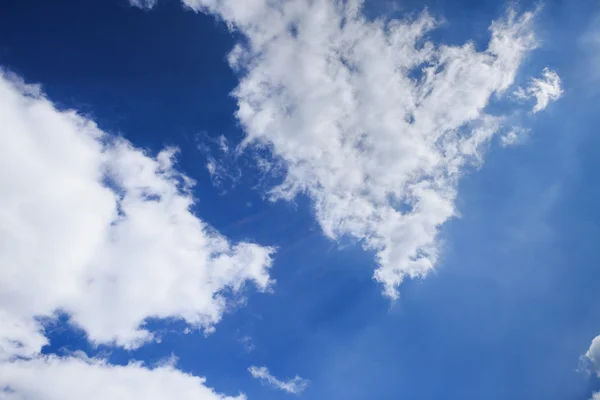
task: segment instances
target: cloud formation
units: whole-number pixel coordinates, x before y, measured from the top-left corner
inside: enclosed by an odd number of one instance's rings
[[[151,9],[157,4],[158,0],[129,0],[129,1],[132,6],[140,8],[149,10]]]
[[[529,130],[519,126],[514,126],[501,136],[500,140],[503,147],[514,146],[519,144],[528,136]]]
[[[195,200],[192,193],[193,181],[174,168],[176,149],[168,148],[152,157],[123,139],[102,132],[93,122],[72,111],[60,111],[41,94],[39,87],[25,84],[17,78],[1,73],[0,78],[0,118],[2,125],[0,142],[0,359],[36,356],[46,342],[39,319],[53,317],[59,312],[69,314],[71,323],[84,330],[91,342],[115,344],[131,349],[151,339],[152,333],[142,328],[145,318],[177,318],[210,331],[228,307],[225,292],[237,292],[250,282],[264,291],[271,283],[268,272],[273,249],[246,242],[232,243],[198,218],[191,210]]]
[[[593,339],[591,344],[589,348],[585,354],[581,358],[581,369],[586,373],[591,373],[595,375],[600,379],[600,336],[598,336]],[[600,392],[595,392],[590,400],[600,400]]]
[[[152,157],[125,140],[103,132],[91,121],[73,111],[60,111],[44,97],[39,86],[26,84],[18,77],[0,70],[0,118],[3,122],[0,143],[0,396],[6,400],[104,399],[109,398],[158,399],[234,400],[205,387],[203,378],[191,376],[175,369],[173,363],[164,363],[154,369],[136,363],[123,366],[111,365],[102,360],[75,356],[61,357],[40,355],[41,348],[46,344],[42,322],[59,312],[68,314],[71,323],[83,329],[92,343],[116,344],[129,348],[139,346],[153,336],[142,327],[146,317],[177,318],[210,331],[228,307],[224,291],[238,292],[249,281],[262,291],[272,283],[268,275],[273,249],[246,242],[233,244],[192,213],[194,182],[174,168],[176,149],[168,148]],[[242,394],[234,399],[246,399]]]
[[[264,366],[260,367],[252,366],[247,369],[253,377],[277,389],[294,394],[299,394],[305,390],[311,382],[298,376],[295,377],[286,381],[282,381],[271,375],[267,367]]]
[[[528,99],[535,99],[535,103],[532,109],[532,113],[536,113],[546,108],[550,102],[558,100],[563,93],[561,86],[561,82],[560,78],[556,72],[546,68],[542,71],[542,77],[531,79],[528,87],[524,89],[520,87],[514,93],[517,98],[525,100]]]
[[[0,363],[0,398],[7,400],[78,400],[134,399],[155,400],[177,399],[188,400],[246,400],[245,396],[230,397],[219,394],[205,386],[205,379],[186,374],[168,365],[150,369],[138,363],[134,363],[123,366],[111,365],[103,361],[74,356],[65,358],[50,356],[27,360],[16,360],[9,362]]]
[[[593,340],[588,350],[585,354],[584,357],[588,364],[589,370],[594,373],[600,378],[600,336],[596,336]]]
[[[479,52],[471,41],[460,46],[436,45],[427,36],[439,23],[426,12],[400,20],[369,20],[361,13],[362,1],[282,1],[254,0],[241,3],[233,0],[182,0],[192,10],[214,14],[248,39],[237,45],[229,55],[229,63],[242,77],[234,94],[238,102],[237,116],[247,136],[240,147],[255,146],[269,150],[287,169],[284,181],[269,193],[272,200],[291,200],[301,193],[312,197],[316,217],[324,233],[333,240],[348,235],[360,241],[366,249],[375,250],[378,266],[374,275],[390,298],[398,298],[397,288],[406,277],[422,277],[433,269],[439,257],[438,231],[441,225],[456,214],[455,201],[458,183],[467,166],[480,163],[484,146],[501,126],[504,117],[491,115],[485,111],[490,99],[502,96],[511,86],[524,55],[536,47],[533,26],[534,12],[518,14],[510,9],[505,17],[491,23],[488,47]],[[548,92],[533,91],[539,100],[550,99]]]

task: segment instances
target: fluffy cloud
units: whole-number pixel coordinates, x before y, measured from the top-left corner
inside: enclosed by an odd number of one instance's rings
[[[588,369],[595,373],[600,378],[600,336],[596,336],[593,340],[588,350],[584,356],[583,356],[588,365]]]
[[[593,339],[591,344],[588,350],[581,358],[581,370],[586,373],[590,373],[594,374],[600,379],[600,336],[598,336]],[[600,392],[595,392],[590,400],[600,400]]]
[[[241,147],[256,146],[268,149],[287,169],[284,181],[270,192],[271,198],[290,200],[302,192],[313,199],[315,214],[325,234],[333,239],[346,235],[356,238],[367,248],[376,252],[378,266],[375,275],[389,297],[396,298],[398,285],[407,277],[422,277],[433,269],[439,257],[438,232],[441,225],[456,214],[455,201],[458,182],[467,165],[481,163],[482,148],[500,128],[503,118],[485,112],[491,97],[500,97],[513,83],[522,58],[537,45],[532,29],[534,13],[528,12],[519,15],[513,11],[490,25],[491,38],[486,48],[480,52],[472,42],[458,46],[436,45],[428,39],[428,33],[436,27],[437,21],[425,12],[413,18],[398,20],[368,20],[362,13],[360,0],[336,1],[286,1],[182,0],[191,9],[216,15],[248,38],[230,53],[229,62],[242,76],[234,95],[238,102],[237,116],[247,135]]]
[[[252,366],[247,369],[254,378],[259,379],[263,382],[272,386],[273,387],[286,392],[294,394],[298,394],[304,391],[310,382],[298,376],[295,377],[286,381],[282,381],[271,375],[267,367],[260,367]]]
[[[555,101],[559,99],[563,93],[561,86],[561,82],[560,78],[556,72],[545,68],[542,73],[542,78],[532,78],[529,85],[526,89],[520,87],[514,93],[517,98],[524,99],[535,99],[536,102],[532,109],[533,113],[536,113],[546,108],[551,101]]]
[[[147,317],[183,319],[190,324],[210,330],[220,319],[227,306],[225,291],[239,291],[249,281],[262,291],[271,284],[268,273],[273,249],[250,243],[232,243],[209,227],[191,211],[194,201],[191,190],[194,182],[176,170],[174,164],[175,149],[165,149],[154,158],[125,140],[104,133],[91,121],[71,111],[60,111],[41,95],[38,87],[25,84],[3,72],[0,76],[0,118],[2,125],[0,139],[0,359],[35,356],[46,342],[39,317],[53,317],[56,312],[68,313],[71,322],[85,331],[92,342],[134,347],[150,339],[152,334],[142,327]]]
[[[205,379],[186,374],[167,365],[151,369],[138,364],[131,364],[124,366],[111,365],[102,361],[77,357],[61,358],[52,356],[38,358],[31,360],[17,360],[10,362],[0,363],[0,399],[7,400],[82,400],[130,399],[159,400],[175,399],[190,400],[244,400],[245,396],[230,397],[219,394],[204,385]]]

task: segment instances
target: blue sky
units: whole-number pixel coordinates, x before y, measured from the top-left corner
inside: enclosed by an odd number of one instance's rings
[[[26,337],[0,332],[0,399],[70,399],[93,393],[78,389],[76,370],[68,374],[59,366],[77,362],[116,371],[115,366],[204,377],[207,382],[190,384],[190,392],[171,392],[171,381],[164,380],[164,398],[189,398],[205,385],[215,392],[195,394],[201,400],[244,394],[249,399],[550,399],[589,400],[600,388],[600,349],[586,353],[600,330],[600,249],[598,126],[600,35],[600,5],[593,1],[520,2],[516,5],[490,1],[435,0],[430,2],[365,0],[360,11],[365,32],[385,31],[373,20],[419,20],[424,5],[440,26],[411,43],[420,49],[426,39],[441,49],[471,41],[474,49],[464,60],[487,50],[491,21],[503,19],[509,6],[519,14],[536,9],[531,28],[538,46],[523,45],[523,57],[489,69],[472,87],[468,78],[431,88],[456,100],[413,113],[416,121],[427,112],[450,115],[463,99],[485,96],[485,107],[447,131],[466,136],[479,125],[498,123],[470,161],[459,165],[460,177],[445,180],[453,160],[437,169],[421,178],[440,192],[439,204],[449,202],[454,210],[447,215],[418,195],[397,200],[421,218],[440,218],[434,243],[423,238],[412,257],[383,261],[387,250],[399,255],[411,240],[388,234],[386,218],[373,228],[354,211],[336,204],[339,194],[386,191],[404,177],[401,162],[408,153],[388,154],[377,144],[401,136],[397,149],[411,148],[416,140],[399,126],[379,134],[376,122],[398,113],[395,81],[390,83],[389,108],[366,86],[381,87],[375,67],[386,60],[353,58],[356,68],[348,68],[359,122],[335,121],[344,140],[346,130],[366,128],[364,149],[379,148],[384,178],[355,182],[345,175],[330,184],[327,177],[356,168],[342,152],[330,152],[328,138],[313,121],[330,122],[311,102],[329,105],[327,95],[310,97],[325,81],[306,94],[296,87],[313,83],[301,65],[322,48],[295,47],[298,63],[277,64],[287,45],[319,33],[299,24],[297,35],[262,43],[261,35],[275,25],[271,7],[258,1],[254,7],[272,18],[227,11],[216,4],[253,9],[236,2],[160,0],[151,8],[134,7],[126,0],[40,2],[3,2],[0,6],[0,63],[7,94],[55,104],[47,114],[23,113],[22,119],[2,124],[4,168],[0,185],[5,216],[0,216],[1,248],[10,255],[0,258],[0,319],[19,326],[41,321]],[[179,283],[204,278],[183,300],[168,300],[168,307],[152,299],[163,287],[145,285],[144,274],[180,268],[178,243],[195,237],[189,226],[165,225],[174,237],[147,243],[136,234],[163,224],[161,207],[143,229],[133,224],[132,235],[106,258],[93,252],[92,271],[115,265],[105,276],[125,282],[115,302],[101,290],[92,297],[72,297],[53,288],[69,285],[45,262],[26,264],[25,253],[44,261],[54,256],[52,238],[77,227],[65,248],[87,248],[75,241],[87,228],[71,222],[70,208],[95,202],[100,192],[79,198],[64,173],[27,175],[26,161],[60,144],[48,115],[75,109],[84,121],[95,121],[108,142],[120,136],[131,144],[97,150],[113,160],[102,167],[112,170],[122,193],[150,190],[177,221],[198,217],[229,243],[248,243],[249,254],[228,249],[228,262],[242,269],[223,278],[216,269],[210,279],[185,270]],[[547,67],[560,77],[560,94],[538,112],[531,111],[540,98],[519,99],[514,90],[528,86]],[[146,151],[139,165],[153,164],[164,147],[178,147],[174,166],[157,166],[148,182],[129,184],[129,157],[138,148]],[[124,391],[102,392],[113,380],[108,373],[92,379],[97,398],[149,398],[138,387],[147,383],[122,374]],[[170,209],[171,203],[187,198],[163,171],[175,170],[197,181],[190,195],[198,200],[188,209]],[[125,330],[135,315],[153,336],[136,343]],[[22,349],[36,333],[48,341],[28,353],[10,352],[9,342]],[[258,50],[246,50],[236,67],[227,57],[238,43],[254,43]],[[21,136],[39,145],[33,155],[10,151]],[[271,202],[272,190],[288,180],[305,188],[287,192]],[[1,116],[19,114],[3,91],[0,95]],[[273,378],[270,383],[249,373],[249,366],[267,367]],[[44,94],[27,95],[16,79],[41,85]],[[48,390],[53,368],[70,391]],[[130,219],[150,199],[143,192],[125,215]],[[128,253],[156,255],[156,271]],[[71,156],[58,150],[56,159],[48,156],[48,172]],[[319,15],[302,9],[307,2],[296,0],[307,27]],[[243,150],[221,150],[223,140],[232,149],[250,136],[257,139]],[[377,199],[362,195],[379,216],[387,215]],[[502,145],[511,128],[521,132],[516,144]],[[247,116],[236,111],[243,102],[260,106]],[[253,85],[260,75],[277,89],[262,90]],[[63,195],[46,201],[45,181]],[[85,152],[65,169],[88,166]],[[29,242],[16,225],[30,227],[37,241]],[[273,126],[256,122],[270,106]],[[296,375],[300,384],[287,391],[281,387]],[[23,178],[20,186],[9,179],[9,168]],[[434,261],[431,270],[412,263],[424,259]],[[218,165],[221,176],[210,176],[208,162]],[[39,368],[39,379],[26,374],[27,365]],[[513,66],[516,72],[505,90],[502,83]],[[33,220],[37,217],[59,221],[51,227]],[[424,235],[409,225],[395,232]],[[395,301],[383,291],[390,287],[399,290]],[[426,75],[418,62],[414,83]],[[441,125],[431,132],[445,131],[444,119],[430,119]],[[163,366],[172,354],[178,358],[174,366]],[[196,254],[210,265],[215,255]],[[194,320],[189,313],[211,319],[210,323]],[[79,127],[73,137],[93,134]],[[221,293],[228,305],[211,301]],[[374,270],[391,274],[374,280]],[[28,248],[24,253],[9,251],[9,247]],[[434,64],[444,57],[438,54],[427,62]],[[165,241],[174,248],[157,251]],[[289,99],[287,113],[277,111]],[[480,73],[465,66],[468,76]],[[73,219],[89,218],[73,211]],[[195,290],[204,293],[196,304]],[[402,57],[414,57],[392,47]],[[489,93],[479,93],[490,81]],[[260,169],[266,159],[273,167]],[[418,192],[409,184],[402,190]]]

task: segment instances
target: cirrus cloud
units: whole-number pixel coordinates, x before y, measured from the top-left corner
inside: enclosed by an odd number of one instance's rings
[[[270,373],[268,368],[264,366],[260,367],[254,366],[247,368],[253,378],[258,379],[264,383],[269,385],[277,389],[293,394],[299,394],[305,390],[311,382],[298,376],[287,380],[281,380],[277,378]]]

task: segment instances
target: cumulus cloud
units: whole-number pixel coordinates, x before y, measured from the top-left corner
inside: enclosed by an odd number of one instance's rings
[[[589,348],[585,354],[581,356],[580,363],[580,371],[581,371],[587,374],[593,374],[600,378],[600,336],[598,336],[593,339],[591,344]],[[590,400],[600,400],[600,392],[595,392]]]
[[[202,400],[246,400],[245,396],[230,397],[219,394],[205,386],[205,379],[180,372],[168,364],[151,369],[137,363],[122,366],[110,365],[103,361],[81,357],[61,358],[54,356],[36,358],[31,360],[16,360],[9,362],[0,363],[0,398],[6,400],[82,400],[130,399],[159,400],[175,399]]]
[[[435,45],[427,35],[439,23],[426,12],[399,20],[369,20],[362,13],[360,0],[336,1],[286,1],[182,0],[190,9],[214,14],[247,38],[229,54],[229,63],[242,77],[234,93],[238,103],[237,117],[247,135],[240,148],[251,146],[270,150],[275,159],[282,162],[287,170],[284,181],[269,193],[273,200],[291,200],[302,192],[312,198],[316,217],[324,233],[334,240],[347,234],[361,241],[366,249],[375,250],[378,265],[374,277],[383,284],[388,297],[396,298],[398,285],[407,277],[422,277],[433,269],[439,257],[438,232],[441,225],[456,214],[455,203],[458,182],[466,166],[481,163],[483,147],[501,126],[504,117],[491,115],[485,111],[491,97],[499,97],[511,87],[523,56],[537,45],[532,29],[534,12],[519,14],[511,10],[489,27],[491,37],[485,49],[479,52],[471,41],[459,46]]]
[[[586,369],[590,372],[595,373],[600,379],[600,336],[596,336],[593,340],[588,350],[583,357],[586,365]]]
[[[176,318],[211,331],[228,306],[226,292],[237,292],[250,282],[264,291],[271,283],[268,272],[273,249],[246,242],[232,243],[197,217],[191,210],[195,200],[192,193],[193,181],[175,169],[175,149],[167,148],[153,157],[123,139],[102,132],[93,122],[72,111],[60,111],[40,94],[39,87],[27,85],[3,72],[0,76],[0,119],[2,123],[0,139],[0,359],[36,356],[46,341],[40,321],[55,316],[57,312],[69,314],[71,323],[85,331],[90,341],[97,343],[112,343],[129,348],[138,346],[153,336],[142,325],[147,318]]]
[[[531,79],[528,87],[526,88],[519,87],[514,93],[517,98],[525,100],[528,99],[535,99],[535,103],[532,109],[533,113],[536,113],[546,108],[551,101],[555,101],[559,99],[563,93],[561,86],[561,82],[560,78],[556,72],[545,68],[542,73],[542,77]]]
[[[252,366],[247,369],[253,377],[273,387],[286,392],[294,394],[299,394],[306,389],[310,382],[309,381],[298,376],[295,377],[286,381],[282,381],[271,375],[267,367],[260,367]]]

